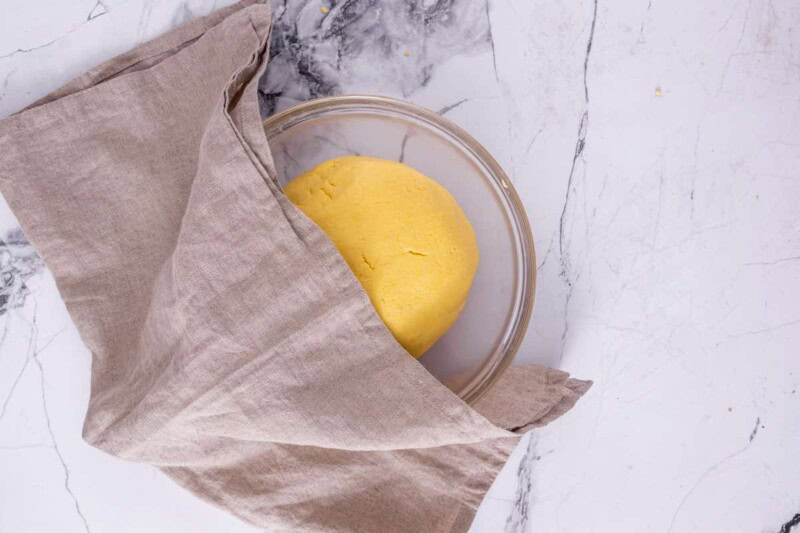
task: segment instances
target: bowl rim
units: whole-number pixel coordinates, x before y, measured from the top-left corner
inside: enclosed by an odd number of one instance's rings
[[[442,129],[460,141],[478,159],[490,169],[493,179],[499,181],[498,185],[505,190],[520,229],[523,252],[527,251],[530,258],[530,263],[528,271],[529,280],[523,275],[523,291],[520,316],[506,350],[499,362],[472,378],[465,386],[466,392],[462,400],[468,404],[473,405],[496,384],[515,358],[526,335],[532,314],[536,291],[537,267],[533,234],[524,206],[510,179],[496,160],[477,140],[464,129],[440,114],[410,102],[386,96],[363,94],[348,94],[311,99],[297,104],[266,118],[262,122],[267,137],[282,132],[285,128],[281,126],[296,116],[332,107],[360,105],[385,107],[398,112],[418,117]]]

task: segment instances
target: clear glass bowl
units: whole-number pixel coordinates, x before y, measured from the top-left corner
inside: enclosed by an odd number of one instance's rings
[[[468,133],[440,115],[410,103],[385,97],[350,95],[311,100],[266,118],[264,126],[281,185],[327,159],[348,155],[361,155],[401,161],[440,183],[455,197],[475,230],[480,252],[480,263],[465,308],[455,324],[419,361],[435,376],[466,402],[473,403],[492,386],[511,362],[523,339],[531,314],[535,289],[535,261],[532,235],[524,209],[510,181],[493,157]]]

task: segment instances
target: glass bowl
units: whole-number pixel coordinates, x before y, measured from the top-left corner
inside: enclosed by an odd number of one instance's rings
[[[375,96],[348,95],[311,100],[271,116],[263,123],[281,185],[325,160],[346,155],[361,155],[401,161],[440,183],[454,196],[474,228],[480,252],[480,262],[465,308],[454,325],[419,361],[440,381],[467,403],[473,403],[492,386],[511,362],[522,341],[530,319],[535,289],[535,261],[532,235],[524,209],[510,181],[493,157],[467,132],[436,113],[400,100]]]

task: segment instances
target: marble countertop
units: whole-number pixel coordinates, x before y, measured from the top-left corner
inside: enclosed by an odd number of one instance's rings
[[[522,197],[536,237],[539,272],[535,313],[517,361],[555,365],[596,384],[569,415],[524,438],[482,504],[473,532],[697,532],[800,532],[800,55],[800,4],[792,0],[510,2],[453,0],[277,0],[271,64],[259,94],[268,112],[314,96],[363,91],[401,97],[441,112],[474,134],[504,166]],[[79,436],[89,394],[90,354],[81,342],[46,268],[26,241],[8,207],[1,202],[0,221],[0,532],[242,532],[254,529],[193,497],[150,466],[120,461],[86,445]],[[7,0],[0,8],[0,116],[9,115],[94,65],[223,4],[209,1],[93,0],[53,3],[40,0]]]

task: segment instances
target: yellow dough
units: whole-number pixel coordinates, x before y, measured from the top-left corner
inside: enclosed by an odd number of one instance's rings
[[[287,197],[324,231],[336,246],[364,288],[382,320],[404,348],[415,357],[419,357],[431,347],[456,320],[466,302],[468,292],[477,269],[479,257],[475,234],[468,220],[450,193],[436,182],[402,163],[369,157],[349,156],[326,161],[292,180],[285,188]]]

